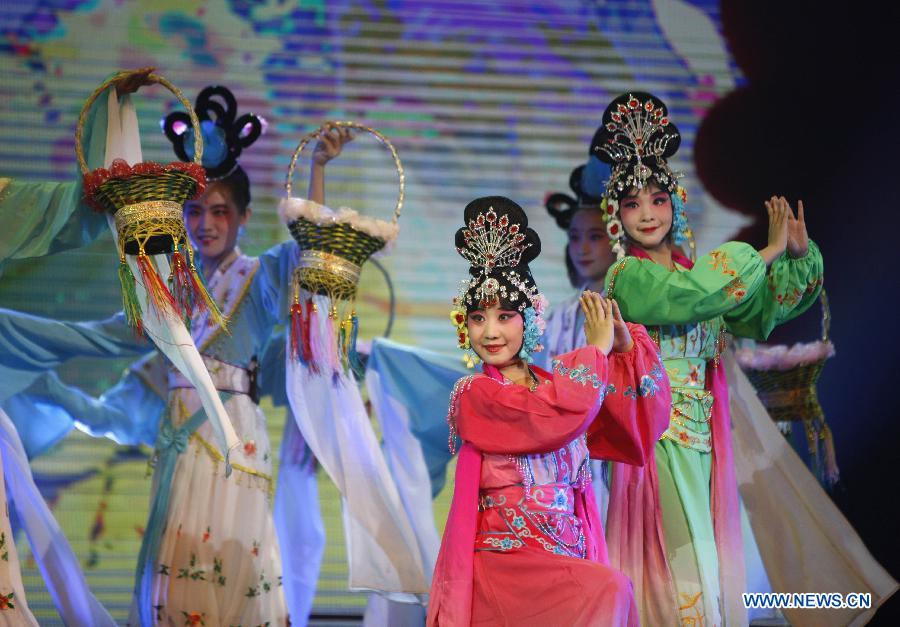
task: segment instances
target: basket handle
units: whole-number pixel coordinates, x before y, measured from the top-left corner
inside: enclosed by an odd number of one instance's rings
[[[366,132],[372,135],[390,151],[392,157],[399,176],[399,188],[398,199],[392,222],[397,225],[405,197],[405,173],[396,149],[386,137],[375,129],[353,121],[332,121],[327,122],[317,129],[303,137],[293,153],[287,173],[285,185],[287,197],[291,198],[294,171],[300,155],[304,148],[322,132],[331,127],[339,127],[355,129]]]
[[[819,300],[820,302],[822,318],[821,319],[822,341],[825,342],[829,341],[831,321],[831,313],[826,292],[824,288],[820,292]]]
[[[87,174],[89,170],[85,158],[82,143],[83,128],[86,121],[88,111],[95,100],[109,87],[127,76],[138,73],[133,70],[126,70],[117,73],[95,89],[85,102],[80,113],[76,128],[75,141],[76,155],[82,174]],[[203,148],[201,126],[193,108],[178,88],[162,76],[151,73],[145,77],[150,83],[161,84],[172,92],[186,109],[190,117],[194,132],[194,144],[195,148],[194,163],[201,164]]]

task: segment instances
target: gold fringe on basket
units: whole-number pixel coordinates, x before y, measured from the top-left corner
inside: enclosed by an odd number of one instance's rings
[[[188,321],[196,311],[208,310],[214,323],[225,326],[225,321],[217,305],[208,292],[194,262],[193,250],[187,244],[187,234],[183,223],[181,205],[171,201],[150,201],[124,206],[114,214],[120,250],[120,264],[125,262],[126,246],[137,245],[137,262],[148,296],[160,313],[169,312]],[[171,270],[168,280],[171,290],[159,275],[145,248],[151,239],[161,236],[170,238],[173,248]],[[134,278],[130,271],[122,273],[121,264],[119,276],[122,284],[126,316],[137,329],[142,328],[141,311],[133,285]],[[187,260],[182,253],[181,246],[187,251]]]

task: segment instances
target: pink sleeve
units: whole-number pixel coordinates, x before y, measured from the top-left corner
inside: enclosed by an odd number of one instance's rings
[[[469,388],[460,395],[456,415],[459,436],[484,452],[506,454],[528,454],[556,450],[582,434],[602,403],[607,383],[607,359],[597,348],[590,346],[559,356],[553,363],[550,379],[541,382],[534,392],[521,385],[506,385],[487,376],[474,378]]]
[[[668,426],[671,403],[671,394],[668,378],[662,365],[658,347],[651,339],[642,325],[627,323],[634,342],[632,349],[626,353],[611,353],[609,357],[609,384],[604,402],[597,416],[588,429],[588,444],[591,457],[642,466],[650,459],[653,447]]]

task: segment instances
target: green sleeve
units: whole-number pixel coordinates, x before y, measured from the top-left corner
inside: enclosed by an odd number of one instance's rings
[[[67,182],[30,182],[0,177],[0,222],[5,230],[0,241],[0,266],[8,260],[42,256],[86,245],[107,230],[105,216],[94,211],[83,202],[83,187],[80,171],[75,179]],[[105,93],[96,99],[90,110],[85,124],[83,136],[86,158],[90,168],[102,167],[105,155],[108,97]]]
[[[728,330],[735,335],[763,341],[768,338],[774,327],[787,321],[803,313],[817,300],[823,283],[823,259],[820,251],[814,242],[810,241],[807,255],[799,259],[793,259],[785,253],[771,265],[766,280],[766,285],[746,299],[742,304],[725,315],[725,320]]]
[[[617,300],[624,318],[629,321],[646,325],[687,324],[711,319],[731,311],[763,286],[766,269],[765,263],[757,251],[749,245],[741,242],[728,242],[698,259],[691,270],[672,271],[650,260],[629,256],[622,259],[610,269],[607,275],[608,295]]]

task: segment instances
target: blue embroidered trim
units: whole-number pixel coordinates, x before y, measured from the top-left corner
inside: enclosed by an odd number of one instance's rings
[[[588,384],[592,385],[595,389],[600,389],[603,385],[601,379],[586,366],[580,364],[573,368],[566,368],[560,360],[553,360],[551,369],[563,376],[567,376],[573,381],[583,385]],[[607,390],[603,390],[604,397]]]
[[[658,381],[662,379],[662,372],[657,362],[653,367],[648,375],[642,376],[640,382],[640,395],[643,397],[654,396],[659,389]]]

